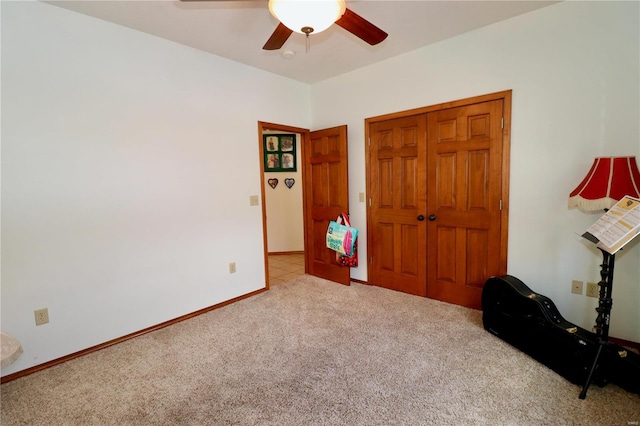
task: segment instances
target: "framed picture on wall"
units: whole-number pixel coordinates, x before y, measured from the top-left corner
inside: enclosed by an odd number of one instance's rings
[[[277,136],[273,136],[269,135],[270,136],[265,136],[265,151],[268,152],[275,152],[279,150],[279,140]]]
[[[263,136],[264,154],[264,166],[265,172],[297,172],[296,143],[296,136],[292,134],[270,134]]]

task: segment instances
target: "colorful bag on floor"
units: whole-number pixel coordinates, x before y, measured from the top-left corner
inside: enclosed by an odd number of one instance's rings
[[[336,251],[336,262],[342,266],[357,267],[357,240],[358,230],[350,226],[350,222],[347,214],[342,212],[335,221],[330,222],[327,230],[326,243],[327,247]]]

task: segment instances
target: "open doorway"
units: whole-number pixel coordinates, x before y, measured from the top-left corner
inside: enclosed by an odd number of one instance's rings
[[[308,274],[346,285],[350,284],[350,269],[338,262],[334,251],[326,247],[326,235],[329,222],[343,212],[348,212],[347,125],[314,131],[271,123],[259,122],[259,141],[263,227],[263,238],[266,279],[266,289],[270,287],[269,276],[269,235],[267,227],[267,207],[264,201],[267,189],[273,189],[264,175],[266,168],[273,168],[273,163],[268,163],[267,152],[267,140],[263,138],[269,132],[282,132],[300,134],[300,153],[297,161],[301,168],[302,181],[299,186],[302,190],[303,204],[304,271]]]
[[[264,170],[263,177],[266,191],[264,199],[266,214],[266,221],[268,268],[269,281],[271,286],[284,283],[294,279],[305,273],[304,262],[304,224],[302,162],[300,155],[301,151],[301,134],[274,130],[263,130],[264,145]]]
[[[304,139],[309,130],[271,123],[258,122],[260,143],[262,203],[266,288],[286,282],[306,272],[304,246],[303,164],[302,159]]]

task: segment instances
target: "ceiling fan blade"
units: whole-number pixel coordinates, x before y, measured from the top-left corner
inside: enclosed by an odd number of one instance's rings
[[[263,47],[264,50],[277,50],[281,48],[287,40],[293,31],[288,28],[280,22],[278,26]]]
[[[385,40],[388,34],[379,28],[349,9],[347,8],[344,14],[340,19],[336,21],[336,24],[360,38],[371,45],[375,45]]]

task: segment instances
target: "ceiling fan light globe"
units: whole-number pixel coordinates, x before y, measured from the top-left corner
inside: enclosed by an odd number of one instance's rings
[[[284,25],[294,32],[305,34],[302,29],[306,27],[313,27],[313,34],[318,33],[327,29],[345,13],[346,7],[344,0],[269,0],[269,7],[270,13]]]

